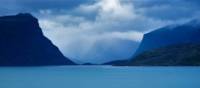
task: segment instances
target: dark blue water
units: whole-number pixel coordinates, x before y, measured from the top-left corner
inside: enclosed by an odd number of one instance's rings
[[[200,88],[200,67],[123,67],[101,66],[91,66],[93,67],[87,66],[63,66],[59,67],[22,67],[24,68],[16,67],[17,68],[11,67],[1,67],[0,70],[0,88]]]

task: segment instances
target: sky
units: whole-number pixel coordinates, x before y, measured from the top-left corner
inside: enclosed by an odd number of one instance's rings
[[[66,57],[68,57],[74,61],[80,63],[84,63],[88,62],[93,63],[102,63],[115,60],[119,60],[128,59],[132,56],[139,45],[145,33],[152,31],[161,27],[173,24],[181,24],[189,21],[193,19],[199,19],[200,13],[200,0],[0,0],[0,16],[7,15],[11,15],[19,13],[30,13],[39,19],[40,25],[45,36],[51,40],[61,51]]]

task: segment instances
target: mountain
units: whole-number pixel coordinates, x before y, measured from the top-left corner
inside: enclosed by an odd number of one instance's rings
[[[173,45],[160,48],[147,51],[146,51],[141,54],[137,56],[128,63],[127,65],[132,66],[200,66],[200,44],[183,44],[179,45]]]
[[[166,66],[187,66],[200,65],[200,48],[199,50],[200,44],[200,21],[198,20],[192,20],[194,21],[180,25],[172,25],[155,30],[144,35],[143,39],[138,49],[134,55],[130,60],[116,61],[105,64],[119,65],[122,66],[139,66]]]
[[[107,65],[124,66],[200,66],[200,42],[199,44],[195,44],[187,43],[189,44],[184,44],[172,45],[159,48],[143,52],[143,53],[136,56],[133,59],[129,60],[115,61],[104,64]]]
[[[63,56],[63,55],[56,46],[53,45],[50,40],[47,39],[42,33],[42,31],[40,27],[39,28],[38,20],[30,14],[24,13],[25,14],[21,14],[10,16],[6,16],[0,17],[0,66],[34,66],[53,65],[74,65],[75,63],[71,61],[67,58]]]
[[[190,22],[182,25],[172,25],[161,28],[151,32],[144,35],[143,39],[139,47],[136,52],[136,55],[142,53],[142,52],[154,49],[161,47],[166,46],[177,44],[188,43],[195,43],[200,42],[200,21],[198,20],[194,20]]]

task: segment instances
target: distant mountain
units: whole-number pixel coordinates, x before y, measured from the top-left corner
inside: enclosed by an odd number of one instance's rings
[[[190,22],[182,25],[173,25],[161,28],[157,30],[151,32],[144,35],[144,37],[136,53],[130,60],[118,61],[111,62],[105,64],[120,65],[126,65],[124,66],[131,65],[139,65],[143,66],[147,65],[154,66],[154,65],[159,66],[161,65],[166,66],[171,66],[178,65],[182,66],[189,65],[189,66],[196,65],[200,65],[200,48],[199,50],[200,44],[200,21],[198,20],[194,20]]]
[[[108,39],[100,40],[96,41],[91,47],[92,48],[87,48],[89,49],[85,51],[84,54],[79,54],[79,57],[74,57],[77,58],[82,58],[84,61],[81,62],[85,62],[93,64],[99,64],[115,60],[121,60],[132,57],[133,53],[134,55],[135,50],[132,49],[135,49],[139,44],[140,43],[129,40],[125,40],[116,38],[113,38],[111,41],[108,37]]]
[[[130,62],[129,60],[117,60],[115,61],[108,62],[106,63],[101,64],[103,65],[107,65],[120,66],[127,66],[131,63]]]
[[[75,64],[67,58],[62,55],[62,54],[57,47],[52,44],[50,40],[49,40],[43,35],[40,26],[39,28],[38,20],[30,14],[17,14],[19,15],[10,16],[6,16],[0,17],[0,66],[33,66],[52,65],[71,65]]]

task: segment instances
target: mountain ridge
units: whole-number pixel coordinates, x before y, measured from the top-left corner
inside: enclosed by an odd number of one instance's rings
[[[21,14],[6,16],[0,17],[0,49],[1,47],[0,54],[0,66],[35,66],[54,65],[75,65],[75,63],[63,56],[63,55],[55,45],[53,45],[51,41],[44,36],[40,27],[39,26],[38,19],[28,13],[19,13]]]
[[[145,34],[143,39],[139,47],[136,52],[136,55],[142,53],[144,51],[153,49],[158,48],[164,46],[166,46],[176,44],[187,43],[191,43],[200,42],[200,38],[198,38],[200,33],[200,24],[199,20],[193,20],[189,22],[181,25],[171,26],[167,26],[153,31]]]

